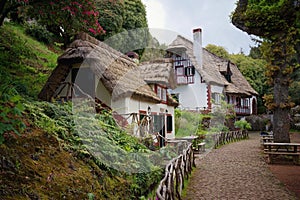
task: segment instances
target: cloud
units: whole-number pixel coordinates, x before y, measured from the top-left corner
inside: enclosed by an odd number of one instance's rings
[[[147,7],[146,7],[148,15],[149,25],[150,28],[157,27],[174,31],[189,39],[192,39],[192,29],[201,27],[203,31],[203,45],[212,44],[225,47],[229,53],[240,53],[241,47],[246,54],[248,54],[250,45],[254,46],[249,36],[232,25],[230,21],[230,15],[234,10],[236,6],[235,4],[236,0],[184,0],[186,1],[178,0],[143,0]]]
[[[165,28],[166,24],[166,16],[164,8],[161,2],[157,0],[143,0],[141,1],[145,4],[147,12],[148,26],[151,28]]]

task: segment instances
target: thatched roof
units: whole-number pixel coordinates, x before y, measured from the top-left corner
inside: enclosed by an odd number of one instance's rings
[[[258,94],[252,87],[246,79],[242,74],[236,65],[230,62],[230,69],[232,73],[231,82],[231,83],[226,82],[228,83],[226,89],[226,93],[234,94],[238,94],[242,93],[248,95],[246,96],[258,95]]]
[[[93,72],[102,82],[106,88],[112,95],[112,99],[116,100],[123,97],[128,97],[130,96],[134,98],[151,102],[159,103],[160,100],[155,93],[140,76],[140,71],[134,61],[123,54],[115,50],[107,45],[84,33],[78,35],[76,39],[58,59],[58,65],[49,78],[46,84],[39,95],[40,99],[49,101],[53,96],[59,86],[64,80],[72,67],[73,64],[79,64],[82,66],[89,66]]]
[[[141,70],[141,74],[144,80],[148,83],[160,84],[169,87],[167,88],[175,89],[177,85],[173,68],[173,64],[172,59],[158,59],[160,60],[156,60],[148,62],[141,63],[139,67]]]
[[[203,55],[202,56],[202,68],[198,64],[195,58],[193,51],[193,42],[179,35],[169,46],[167,50],[174,53],[179,52],[185,51],[191,60],[192,64],[194,65],[196,69],[201,75],[204,80],[208,83],[216,84],[225,86],[225,92],[229,94],[241,94],[249,96],[258,94],[251,86],[239,70],[236,65],[230,62],[229,66],[232,73],[232,80],[230,84],[221,73],[227,71],[228,64],[228,60],[221,58],[210,52],[204,48],[202,50]]]

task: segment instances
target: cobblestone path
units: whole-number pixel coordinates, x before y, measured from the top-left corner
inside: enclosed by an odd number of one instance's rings
[[[196,200],[200,199],[207,200],[243,200],[285,200],[296,199],[294,195],[286,189],[282,183],[272,174],[268,168],[261,150],[260,148],[259,133],[250,133],[250,139],[226,145],[210,152],[205,156],[196,159],[196,164],[197,168],[194,170],[188,186],[186,190],[188,194],[183,198],[186,200]]]

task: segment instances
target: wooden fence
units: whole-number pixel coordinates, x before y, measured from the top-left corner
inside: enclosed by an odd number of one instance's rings
[[[156,199],[161,200],[174,200],[176,199],[181,200],[181,194],[184,187],[184,180],[189,178],[191,173],[192,167],[196,165],[194,161],[195,159],[191,142],[186,149],[184,149],[182,154],[176,158],[175,158],[168,163],[165,169],[165,176],[161,181],[156,191]],[[223,132],[212,135],[213,142],[214,146],[212,147],[216,148],[227,143],[232,142],[239,140],[248,138],[248,133],[246,130],[242,131]]]
[[[195,166],[194,159],[194,154],[192,148],[192,144],[188,144],[188,148],[185,149],[181,155],[176,158],[175,158],[169,162],[165,169],[165,175],[163,179],[162,179],[158,188],[156,191],[156,199],[163,200],[168,200],[181,199],[181,194],[184,187],[184,180],[189,178],[190,175],[192,170],[192,167]]]
[[[238,130],[240,131],[236,131],[224,132],[218,133],[213,135],[214,148],[216,148],[222,145],[224,145],[231,142],[237,141],[239,140],[248,138],[248,131],[246,130]]]

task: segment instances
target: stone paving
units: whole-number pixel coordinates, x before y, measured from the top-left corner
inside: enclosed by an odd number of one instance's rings
[[[186,189],[187,195],[182,199],[189,200],[211,200],[209,199],[218,200],[261,200],[296,200],[295,196],[285,188],[283,184],[271,173],[265,161],[264,156],[260,148],[259,133],[249,133],[250,139],[225,145],[218,149],[210,151],[209,153],[201,158],[196,158],[196,164],[197,168],[194,170],[188,186]]]

